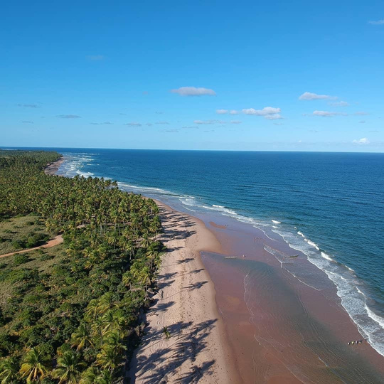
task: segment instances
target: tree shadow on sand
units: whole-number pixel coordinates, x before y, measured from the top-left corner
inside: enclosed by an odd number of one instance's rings
[[[185,384],[190,383],[196,383],[204,376],[212,375],[212,368],[215,360],[209,361],[200,365],[194,364],[196,358],[201,352],[207,348],[207,343],[206,339],[217,321],[217,319],[213,319],[196,324],[192,322],[186,323],[180,322],[166,327],[171,337],[165,342],[170,345],[160,349],[155,353],[151,354],[149,358],[141,357],[133,368],[138,373],[131,383],[135,383],[137,378],[142,382],[147,384],[166,383],[172,379],[176,382]],[[144,349],[151,347],[155,344],[164,340],[164,336],[163,331],[158,331],[151,335]],[[187,361],[191,364],[190,370],[178,378],[173,377],[180,366]],[[172,353],[170,357],[168,353]]]

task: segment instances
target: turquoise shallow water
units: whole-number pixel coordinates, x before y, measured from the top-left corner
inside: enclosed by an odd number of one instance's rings
[[[216,215],[225,215],[261,229],[271,237],[281,235],[292,248],[302,251],[312,263],[324,271],[336,286],[342,304],[363,333],[379,353],[384,354],[384,154],[242,152],[174,151],[71,149],[59,149],[68,159],[60,169],[60,173],[70,176],[77,175],[107,177],[119,181],[122,188],[150,196],[190,212],[211,212]]]

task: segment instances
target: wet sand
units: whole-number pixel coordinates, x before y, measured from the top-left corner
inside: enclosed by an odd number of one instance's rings
[[[44,172],[48,175],[56,175],[57,172],[60,166],[65,160],[63,157],[61,158],[55,162],[50,164],[45,168]]]
[[[217,305],[224,320],[229,341],[234,353],[238,370],[244,383],[336,383],[340,382],[357,383],[380,383],[384,381],[383,358],[365,341],[356,345],[348,345],[348,341],[364,339],[357,328],[341,305],[334,286],[323,273],[307,261],[304,255],[289,258],[293,253],[286,244],[270,240],[260,231],[224,219],[218,225],[227,229],[207,225],[218,238],[227,256],[215,253],[203,252],[202,259],[215,285]],[[278,260],[264,249],[265,244],[286,251],[288,267],[307,271],[308,279],[301,282],[292,276]],[[310,282],[316,282],[315,286],[305,285]]]

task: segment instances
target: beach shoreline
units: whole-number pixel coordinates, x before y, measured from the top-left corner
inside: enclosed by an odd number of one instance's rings
[[[321,295],[287,273],[281,273],[282,265],[270,254],[266,255],[264,245],[272,242],[259,230],[225,217],[221,219],[210,214],[193,217],[178,208],[174,209],[161,202],[155,200],[161,208],[163,225],[166,230],[162,241],[171,250],[165,256],[159,272],[159,291],[155,297],[156,303],[145,316],[147,324],[141,345],[135,350],[129,373],[132,382],[142,383],[159,382],[187,382],[197,379],[204,383],[218,382],[245,383],[251,382],[292,383],[304,382],[312,377],[324,378],[333,383],[348,378],[361,377],[362,382],[381,382],[376,378],[383,377],[382,358],[367,342],[352,349],[347,345],[347,341],[360,339],[361,335],[346,311],[341,307],[334,284],[328,281]],[[255,306],[256,312],[252,313],[245,299],[244,279],[247,273],[225,263],[257,263],[261,272],[266,271],[273,285],[280,286],[280,291],[261,285],[256,291],[262,300]],[[317,348],[329,349],[335,357],[327,356],[333,364],[321,360],[321,351],[315,351],[311,361],[306,360],[307,342],[311,343]],[[308,267],[309,261],[303,256],[289,261],[297,264],[297,268]],[[297,314],[291,309],[302,311],[299,324],[295,325],[285,319]],[[289,360],[297,351],[303,354],[302,362]],[[311,264],[309,268],[328,280],[323,272]],[[287,252],[288,244],[277,242],[277,247]],[[179,237],[171,238],[166,234],[176,230]],[[264,343],[268,338],[279,347],[268,345]],[[305,327],[307,334],[301,334],[296,328]],[[278,297],[277,301],[269,300],[271,292]],[[291,306],[285,306],[284,300],[291,300]],[[164,326],[171,335],[167,340]],[[196,241],[204,237],[208,237],[209,241]],[[262,273],[255,280],[266,277]],[[167,305],[163,298],[171,298]],[[321,337],[315,335],[320,329]],[[276,322],[275,314],[281,317]],[[317,330],[314,334],[309,327]],[[316,303],[320,297],[321,304]]]
[[[159,238],[168,249],[160,266],[157,284],[159,290],[154,298],[156,302],[144,315],[146,327],[139,347],[134,350],[127,374],[131,383],[164,382],[172,382],[198,380],[203,383],[220,383],[236,384],[242,382],[226,333],[225,325],[218,310],[214,285],[201,260],[201,251],[222,253],[223,249],[213,232],[207,229],[204,221],[173,209],[160,201],[155,200],[159,207],[164,233]],[[45,174],[56,175],[65,158],[63,157],[45,168]],[[171,335],[167,338],[164,332],[165,326]]]
[[[54,162],[48,165],[44,170],[45,174],[50,175],[56,175],[61,165],[65,160],[66,159],[62,156],[61,158]]]
[[[164,256],[159,271],[158,286],[159,290],[155,296],[156,302],[145,315],[147,325],[140,345],[135,351],[130,366],[129,377],[133,383],[191,382],[212,383],[240,383],[241,379],[237,371],[231,349],[227,342],[224,324],[216,306],[214,286],[201,261],[200,250],[222,253],[221,245],[212,232],[207,229],[202,221],[183,213],[176,211],[157,200],[164,230],[161,239],[169,251]],[[165,329],[169,332],[169,339],[166,334]]]

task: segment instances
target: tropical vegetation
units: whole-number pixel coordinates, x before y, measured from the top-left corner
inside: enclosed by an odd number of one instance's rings
[[[124,365],[133,348],[132,342],[140,327],[140,315],[150,301],[148,289],[153,285],[163,246],[157,239],[161,226],[156,203],[139,195],[124,192],[119,189],[116,182],[99,178],[68,178],[44,174],[44,167],[59,159],[60,155],[54,152],[32,151],[0,151],[0,225],[22,217],[26,225],[45,225],[44,231],[36,232],[15,245],[15,249],[38,245],[48,237],[63,234],[64,243],[50,249],[39,249],[32,252],[0,258],[0,383],[109,383],[122,382],[124,374]]]

